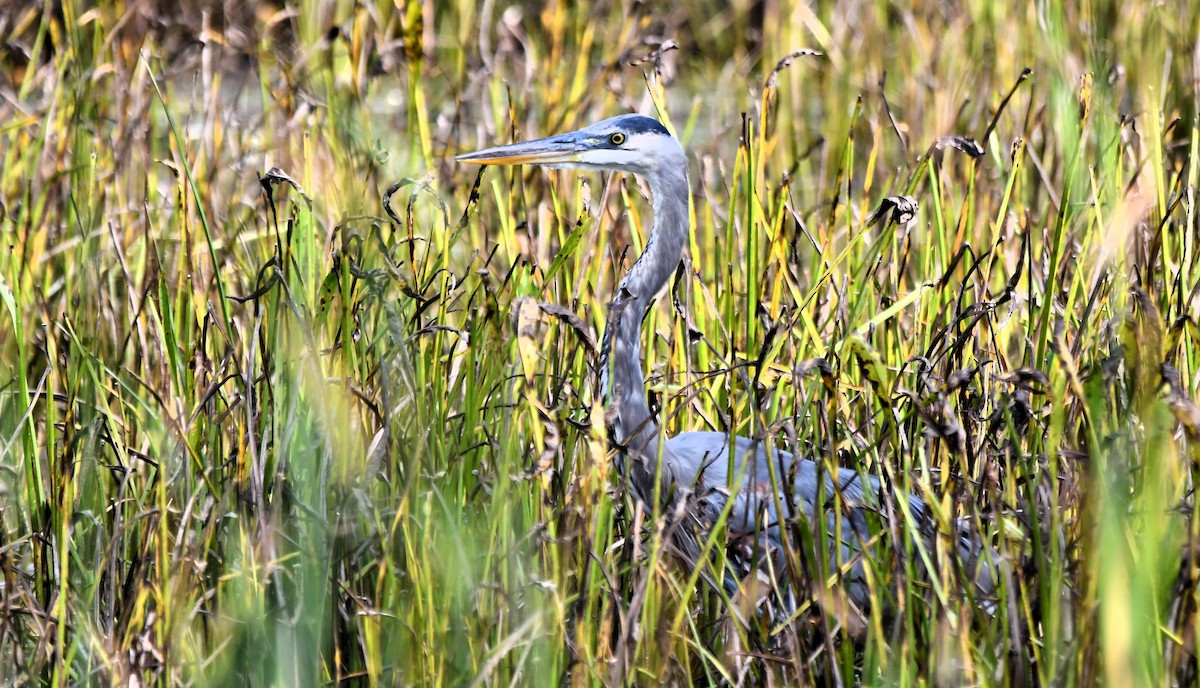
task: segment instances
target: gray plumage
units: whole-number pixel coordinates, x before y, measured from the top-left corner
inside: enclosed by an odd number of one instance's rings
[[[769,454],[763,444],[744,437],[733,437],[734,461],[729,462],[730,437],[722,432],[686,432],[661,441],[659,426],[648,405],[642,369],[640,330],[642,315],[678,267],[689,232],[687,160],[682,146],[657,120],[639,115],[622,115],[570,133],[460,155],[457,160],[479,164],[538,164],[543,166],[631,172],[647,180],[653,199],[653,226],[643,253],[621,280],[611,302],[600,355],[602,399],[609,410],[610,433],[618,447],[618,466],[640,498],[648,503],[653,498],[658,465],[661,458],[663,488],[657,492],[682,509],[683,522],[675,531],[675,540],[685,557],[698,564],[707,530],[733,498],[728,518],[730,569],[720,582],[731,592],[756,567],[769,563],[783,574],[784,560],[780,555],[781,527],[795,522],[801,511],[811,524],[824,522],[829,571],[847,568],[843,588],[852,602],[865,609],[870,598],[859,553],[869,537],[869,513],[879,513],[883,495],[878,480],[844,468],[831,473],[813,462],[777,449]],[[932,545],[932,527],[926,505],[917,497],[906,497],[908,509]],[[958,553],[972,567],[982,549],[976,539],[961,531]],[[992,588],[990,567],[984,565],[974,577],[984,591]]]

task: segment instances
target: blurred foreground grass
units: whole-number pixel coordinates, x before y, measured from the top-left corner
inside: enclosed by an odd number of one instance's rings
[[[98,8],[70,0],[0,9],[0,664],[5,684],[475,685],[789,683],[1188,685],[1197,681],[1197,522],[1192,518],[1200,412],[1194,404],[1200,363],[1197,177],[1200,5],[1184,2],[1008,6],[979,1],[921,3],[912,11],[885,2],[600,4],[265,2],[252,4],[117,2]],[[594,345],[614,282],[644,242],[650,211],[637,180],[560,172],[464,169],[450,160],[460,150],[565,130],[633,109],[668,120],[690,151],[696,227],[688,261],[644,326],[652,390],[670,430],[724,428],[879,475],[978,525],[1011,563],[994,616],[980,610],[946,567],[929,582],[874,570],[881,613],[855,639],[811,604],[819,584],[796,584],[801,616],[730,623],[727,604],[667,557],[660,527],[631,504],[612,472],[596,390]],[[921,204],[911,225],[868,222],[883,198],[906,193]]]

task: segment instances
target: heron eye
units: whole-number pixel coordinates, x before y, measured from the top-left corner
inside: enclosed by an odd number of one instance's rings
[[[609,138],[611,143],[618,146],[622,145],[626,140],[626,135],[620,132],[616,132],[611,134]]]

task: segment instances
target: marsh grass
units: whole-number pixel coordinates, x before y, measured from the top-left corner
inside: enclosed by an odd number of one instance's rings
[[[912,12],[884,2],[600,4],[351,3],[322,0],[248,7],[68,1],[0,10],[0,230],[0,570],[0,665],[11,684],[477,685],[789,683],[1187,685],[1197,681],[1197,523],[1192,517],[1197,459],[1197,147],[1197,5],[1185,2],[1048,4],[928,3]],[[650,208],[637,179],[524,169],[469,170],[451,161],[460,150],[564,130],[634,109],[668,121],[690,152],[695,226],[688,259],[643,326],[651,393],[669,431],[715,428],[763,438],[834,467],[852,466],[926,499],[943,527],[966,518],[1008,561],[989,614],[941,546],[924,549],[908,513],[879,535],[880,562],[867,564],[876,609],[861,628],[819,604],[837,573],[803,563],[826,560],[804,526],[793,526],[796,614],[787,616],[746,589],[730,600],[670,555],[668,513],[632,501],[615,475],[596,393],[595,349],[613,285],[645,242]],[[913,222],[871,221],[885,197],[917,200]],[[719,567],[724,534],[708,542]]]

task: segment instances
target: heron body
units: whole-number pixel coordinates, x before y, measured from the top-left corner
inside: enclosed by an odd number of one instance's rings
[[[859,551],[868,537],[868,515],[879,511],[881,491],[878,480],[845,468],[830,472],[821,465],[751,439],[719,432],[685,432],[665,440],[647,402],[639,331],[643,313],[677,268],[690,230],[687,161],[683,147],[658,120],[640,115],[621,115],[573,132],[459,155],[458,161],[487,165],[536,164],[549,167],[631,172],[645,179],[652,193],[653,225],[644,250],[620,282],[611,301],[600,356],[602,397],[610,412],[610,432],[619,448],[618,464],[640,499],[649,502],[655,494],[687,498],[686,527],[677,530],[676,539],[684,555],[699,564],[705,528],[718,520],[726,508],[729,540],[749,543],[742,554],[731,550],[733,569],[726,572],[721,582],[731,591],[764,553],[775,552],[774,564],[781,565],[782,530],[802,513],[817,531],[824,522],[831,569],[844,569],[849,599],[862,608],[870,602]],[[907,497],[909,512],[920,522],[928,521],[927,506],[917,497]]]

